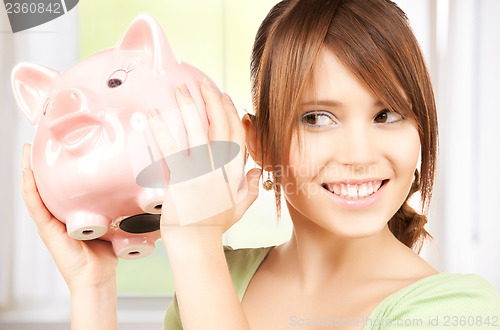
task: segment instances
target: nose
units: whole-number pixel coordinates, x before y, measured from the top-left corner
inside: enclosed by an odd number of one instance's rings
[[[85,107],[85,98],[82,92],[76,89],[69,89],[63,91],[56,95],[54,99],[48,105],[45,111],[45,115],[50,122],[53,122],[60,118],[64,117],[67,115],[76,113],[82,111]]]
[[[341,142],[338,148],[338,152],[336,156],[337,161],[342,165],[345,165],[357,167],[363,167],[371,165],[375,162],[375,152],[377,140],[372,131],[371,128],[361,123],[358,123],[343,127],[342,131]]]

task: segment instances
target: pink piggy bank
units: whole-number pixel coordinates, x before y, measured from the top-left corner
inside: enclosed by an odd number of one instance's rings
[[[199,85],[206,76],[196,69],[175,59],[159,23],[150,16],[142,15],[134,20],[119,43],[115,48],[98,53],[83,60],[63,73],[37,64],[19,64],[12,72],[13,91],[19,107],[32,124],[38,125],[32,148],[32,165],[41,198],[54,216],[66,224],[68,234],[77,240],[102,239],[111,241],[117,257],[135,259],[150,255],[154,250],[156,240],[160,237],[159,220],[169,174],[168,168],[160,167],[162,156],[155,143],[147,123],[148,113],[155,108],[159,110],[180,147],[188,148],[187,138],[181,115],[175,99],[174,90],[184,82],[190,89],[205,125],[209,125]]]

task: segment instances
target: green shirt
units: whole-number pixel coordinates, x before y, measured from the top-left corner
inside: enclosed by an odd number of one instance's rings
[[[350,318],[338,319],[325,315],[318,319],[306,319],[291,315],[288,326],[306,329],[315,327],[336,328],[345,328],[359,324],[365,324],[364,330],[382,329],[500,329],[500,295],[494,286],[480,276],[473,274],[465,274],[439,273],[420,280],[386,297],[372,312],[369,316],[360,316]],[[251,279],[272,247],[243,249],[234,250],[229,247],[225,247],[225,254],[232,280],[238,296],[241,301]],[[182,329],[176,296],[167,309],[163,329],[168,330]]]

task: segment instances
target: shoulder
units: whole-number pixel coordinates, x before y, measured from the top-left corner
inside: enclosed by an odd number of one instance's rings
[[[241,300],[248,284],[262,262],[273,247],[250,248],[234,249],[228,246],[224,246],[224,252],[231,277],[236,291],[241,302]],[[173,330],[174,329],[182,329],[182,326],[177,301],[175,293],[173,299],[167,310],[164,321],[163,329]]]
[[[443,303],[442,305],[450,305],[457,302],[457,306],[466,307],[473,304],[476,306],[479,305],[493,304],[500,309],[500,297],[496,288],[485,279],[478,275],[473,274],[438,273],[413,284],[401,298],[415,305],[425,304],[425,300],[437,304]]]
[[[498,290],[490,283],[479,275],[469,274],[438,273],[416,282],[386,298],[373,312],[369,319],[380,321],[403,322],[417,322],[423,326],[433,327],[437,325],[455,328],[466,327],[481,328],[487,322],[494,326],[500,326],[500,296]]]
[[[235,288],[239,298],[241,300],[248,284],[262,262],[268,254],[272,247],[248,248],[234,249],[225,245],[224,250],[229,271]]]
[[[237,271],[242,270],[251,271],[256,266],[258,267],[263,260],[267,255],[272,248],[273,247],[248,248],[234,249],[228,246],[224,246],[224,251],[226,258],[227,263],[230,271]]]

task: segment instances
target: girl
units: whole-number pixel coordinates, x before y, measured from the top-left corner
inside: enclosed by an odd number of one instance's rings
[[[182,225],[181,209],[194,202],[198,205],[208,204],[210,194],[197,194],[196,200],[175,201],[168,193],[163,208],[161,232],[172,266],[177,295],[166,313],[164,329],[281,329],[305,326],[312,328],[342,326],[351,329],[397,327],[419,328],[448,327],[488,328],[500,325],[500,297],[495,288],[479,276],[440,273],[416,254],[428,234],[424,228],[435,172],[437,137],[436,111],[430,80],[421,51],[403,12],[390,0],[283,0],[271,10],[258,31],[252,56],[252,87],[255,115],[245,115],[241,123],[229,96],[220,97],[207,81],[201,86],[210,122],[209,132],[204,132],[187,88],[181,85],[176,91],[191,146],[217,140],[234,142],[247,150],[256,163],[271,174],[264,183],[264,187],[274,189],[279,218],[280,196],[284,195],[294,228],[290,242],[274,247],[233,250],[222,246],[222,233],[238,220],[257,197],[260,170],[252,170],[246,175],[247,194],[225,211],[189,225]],[[72,301],[72,324],[75,329],[116,329],[116,260],[108,243],[101,241],[80,242],[68,238],[63,225],[51,216],[40,201],[29,165],[29,147],[25,147],[23,178],[23,196],[42,238],[52,254],[71,291]],[[166,157],[177,149],[161,119],[152,112],[150,123],[159,146]],[[417,190],[420,194],[422,213],[417,213],[408,204],[408,200]],[[243,178],[234,171],[225,180],[230,184]]]

